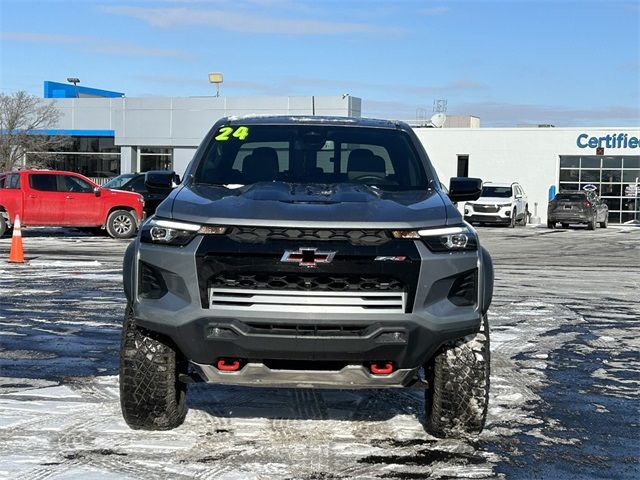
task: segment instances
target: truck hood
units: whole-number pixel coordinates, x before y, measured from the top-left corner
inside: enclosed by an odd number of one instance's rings
[[[462,221],[456,209],[435,190],[395,192],[386,191],[360,184],[293,184],[281,182],[262,182],[236,188],[201,184],[184,186],[174,191],[158,208],[156,216],[197,223],[237,225],[297,227],[323,226],[346,227],[410,228],[438,226]]]
[[[481,205],[510,204],[514,202],[511,198],[497,197],[482,197],[475,201],[467,202],[473,205],[477,204]]]
[[[141,196],[139,193],[126,191],[116,189],[112,189],[101,187],[102,195],[111,196],[119,196],[123,198],[130,198],[132,201]]]

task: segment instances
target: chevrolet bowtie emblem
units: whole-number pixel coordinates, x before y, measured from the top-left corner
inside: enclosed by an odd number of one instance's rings
[[[281,259],[281,262],[294,263],[298,263],[299,266],[308,267],[314,267],[321,263],[330,263],[333,259],[336,253],[335,251],[319,251],[315,248],[300,248],[296,251],[291,251],[289,250],[285,251]]]

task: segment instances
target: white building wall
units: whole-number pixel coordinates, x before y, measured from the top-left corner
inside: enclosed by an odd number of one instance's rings
[[[116,146],[196,147],[215,122],[224,116],[259,115],[307,115],[360,116],[361,102],[360,98],[347,96],[293,96],[271,97],[146,97],[55,99],[51,100],[61,112],[61,117],[56,128],[67,130],[114,130]]]
[[[457,155],[469,155],[469,176],[481,178],[485,181],[519,182],[529,197],[530,211],[534,213],[534,203],[538,202],[538,215],[545,223],[549,186],[558,185],[559,163],[559,155],[596,155],[596,148],[579,148],[577,142],[579,135],[585,133],[590,137],[600,137],[621,133],[627,133],[629,137],[640,137],[640,128],[620,127],[622,128],[499,128],[457,129],[415,128],[414,130],[424,146],[443,184],[448,185],[449,178],[457,175]],[[640,155],[640,148],[605,148],[605,155]]]

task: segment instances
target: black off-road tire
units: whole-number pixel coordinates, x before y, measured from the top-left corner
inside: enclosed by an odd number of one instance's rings
[[[2,237],[7,231],[8,230],[6,221],[2,215],[0,215],[0,237]]]
[[[490,366],[489,331],[487,316],[484,314],[480,331],[474,335],[470,335],[444,348],[426,368],[426,375],[430,387],[425,391],[426,431],[435,437],[463,437],[467,435],[480,433],[484,427],[488,406]]]
[[[127,424],[133,429],[156,430],[169,430],[177,427],[183,423],[187,412],[186,403],[186,385],[178,380],[179,373],[186,373],[186,364],[172,344],[154,333],[137,327],[133,318],[131,308],[127,306],[123,328],[120,355],[120,399],[123,416]]]
[[[107,232],[112,238],[121,239],[127,239],[132,237],[135,235],[137,227],[137,223],[135,215],[131,211],[123,210],[115,210],[108,216],[105,227]]]

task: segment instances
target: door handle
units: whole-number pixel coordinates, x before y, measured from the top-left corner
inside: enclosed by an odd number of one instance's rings
[[[74,197],[72,196],[67,196],[64,198],[69,199],[74,199]]]
[[[36,195],[30,194],[28,197],[34,199],[38,197]]]

